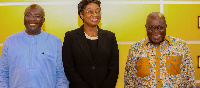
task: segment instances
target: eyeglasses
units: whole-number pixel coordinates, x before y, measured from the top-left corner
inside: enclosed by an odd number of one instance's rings
[[[27,18],[32,18],[32,17],[37,19],[42,18],[44,17],[40,15],[34,15],[28,14],[24,16]]]
[[[95,12],[98,16],[99,15],[101,14],[101,10],[97,10],[93,11],[91,10],[89,10],[85,12],[89,15],[93,15]]]
[[[158,31],[162,31],[166,28],[164,26],[160,26],[160,24],[158,27],[152,26],[148,26],[148,27],[145,25],[147,29],[147,30],[151,31],[155,31],[156,27]]]

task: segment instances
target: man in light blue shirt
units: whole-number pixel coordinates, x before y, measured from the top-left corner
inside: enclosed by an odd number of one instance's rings
[[[45,14],[43,8],[36,4],[33,4],[26,8],[24,15],[24,24],[26,28],[26,30],[20,32],[12,35],[10,36],[5,40],[0,59],[0,88],[68,88],[68,83],[69,83],[65,75],[63,66],[62,61],[62,43],[60,39],[55,36],[45,32],[41,30],[41,28],[45,20]]]

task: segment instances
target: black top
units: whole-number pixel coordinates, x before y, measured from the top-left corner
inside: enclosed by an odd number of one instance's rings
[[[105,30],[103,30],[98,27],[98,39],[94,45],[96,45],[96,52],[94,60],[93,57],[90,50],[91,46],[89,44],[94,44],[92,43],[87,44],[89,43],[85,36],[82,25],[81,27],[75,30],[69,31],[65,33],[65,36],[62,49],[62,55],[64,70],[67,77],[70,83],[68,88],[115,88],[118,76],[119,70],[119,54],[117,42],[115,36],[115,34],[109,31]],[[90,42],[94,42],[93,40]]]
[[[98,38],[97,40],[93,40],[87,39],[87,41],[90,51],[90,53],[92,57],[93,60],[93,62],[96,55],[98,43]]]

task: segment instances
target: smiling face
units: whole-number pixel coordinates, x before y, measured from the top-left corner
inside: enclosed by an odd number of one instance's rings
[[[160,13],[154,13],[150,14],[147,18],[146,27],[147,33],[148,39],[149,37],[150,42],[156,45],[158,45],[162,42],[164,41],[166,33],[166,27],[167,27],[164,16]],[[149,27],[153,27],[155,28],[154,30],[150,30]]]
[[[34,5],[36,4],[32,5],[26,8],[24,15],[24,24],[26,28],[25,32],[30,35],[36,35],[40,33],[41,33],[41,28],[45,20],[44,16],[44,12],[42,8],[38,5]]]
[[[80,11],[80,15],[81,17],[84,21],[84,25],[87,26],[97,26],[101,19],[101,8],[96,4],[92,2],[93,3],[89,3],[84,10],[83,14],[84,13],[83,15]]]

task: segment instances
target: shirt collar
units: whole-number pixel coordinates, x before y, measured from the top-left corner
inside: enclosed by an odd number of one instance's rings
[[[172,39],[171,41],[169,36],[165,36],[165,38],[163,42],[166,41],[168,42],[168,44],[172,42]],[[144,46],[149,43],[150,43],[150,41],[148,37],[146,37],[146,39],[143,45],[141,46]]]
[[[41,30],[41,33],[37,35],[29,35],[24,31],[26,30],[23,31],[26,36],[31,37],[37,38],[38,37],[44,34],[44,32],[45,31]]]

